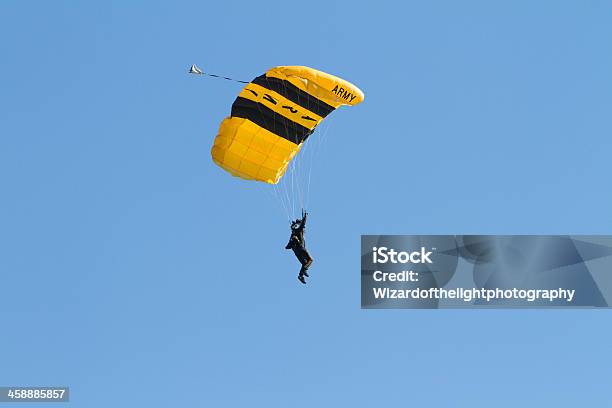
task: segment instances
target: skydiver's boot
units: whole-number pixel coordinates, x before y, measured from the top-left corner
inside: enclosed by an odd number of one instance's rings
[[[308,269],[311,265],[313,261],[312,262],[312,258],[308,257],[306,261],[306,262],[303,263],[300,272],[300,274],[302,274],[307,277],[309,277],[309,275],[307,272]]]
[[[303,284],[306,284],[306,281],[303,274],[301,272],[298,276],[298,280]]]

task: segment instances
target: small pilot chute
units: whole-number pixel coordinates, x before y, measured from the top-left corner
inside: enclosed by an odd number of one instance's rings
[[[190,74],[194,74],[203,75],[204,73],[201,69],[194,64],[193,64],[190,69],[189,72]]]

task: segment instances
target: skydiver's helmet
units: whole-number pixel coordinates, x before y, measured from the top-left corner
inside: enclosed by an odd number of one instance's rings
[[[298,229],[300,227],[301,223],[301,221],[300,220],[296,220],[291,222],[291,229]]]

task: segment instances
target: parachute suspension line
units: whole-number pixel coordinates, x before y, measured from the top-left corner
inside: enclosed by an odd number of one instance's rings
[[[297,163],[298,162],[293,162],[293,170],[291,173],[291,191],[293,194],[295,205],[297,208],[297,195],[296,191],[298,186],[297,186],[295,178],[295,167]],[[295,209],[293,213],[294,215],[297,211]]]
[[[323,122],[317,127],[321,129],[317,131],[317,139],[314,143],[314,146],[309,146],[310,152],[310,163],[308,167],[308,171],[306,189],[306,205],[310,204],[309,203],[310,193],[310,188],[312,176],[312,172],[314,167],[314,162],[315,156],[319,155],[320,147],[327,143],[327,136],[329,131],[331,127],[331,123],[327,122]]]
[[[296,158],[297,160],[294,159],[294,161],[292,177],[294,180],[296,192],[296,207],[299,202],[299,206],[303,209],[304,202],[303,198],[302,185],[300,177],[301,173],[302,154],[298,154]]]
[[[310,198],[310,176],[312,172],[314,165],[314,159],[317,149],[321,132],[319,129],[323,127],[326,122],[321,122],[323,123],[319,124],[311,136],[307,140],[308,148],[307,155],[304,159],[306,162],[305,167],[306,167],[303,173],[305,193],[306,199],[305,205],[308,206]]]
[[[273,185],[277,198],[282,204],[285,210],[288,220],[291,221],[293,215],[290,209],[291,205],[290,202],[291,202],[284,185],[285,179],[284,181],[284,177],[279,184]]]
[[[293,215],[291,202],[291,198],[288,191],[287,181],[287,177],[282,177],[282,178],[279,184],[280,184],[279,189],[283,195],[283,197],[286,201],[287,205],[287,210],[289,214],[289,220],[293,219]]]
[[[288,220],[289,220],[290,222],[291,218],[284,199],[277,189],[277,185],[272,185],[274,190],[276,201],[281,203],[283,209]]]
[[[295,186],[295,163],[293,160],[289,167],[290,172],[290,176],[288,179],[289,184],[288,185],[288,192],[291,199],[292,210],[292,214],[295,219],[296,214],[297,198]]]
[[[268,186],[263,184],[264,183],[256,183],[259,187],[259,189],[263,190],[270,201],[274,202],[273,206],[279,209],[282,215],[283,212],[288,219],[289,219],[288,215],[286,210],[282,204],[282,201],[278,199],[276,195],[271,191],[270,191]]]
[[[199,75],[203,75],[211,77],[223,79],[240,83],[246,84],[250,83],[248,81],[244,81],[231,78],[214,74],[204,72],[198,67],[194,64],[190,67],[189,73],[192,74]]]
[[[304,195],[305,193],[304,188],[305,186],[302,179],[303,169],[304,155],[300,153],[298,160],[296,164],[297,172],[297,184],[299,189],[300,207],[305,210],[304,204],[305,206],[305,199]],[[306,143],[305,141],[302,148],[306,148]]]
[[[318,138],[320,140],[322,131],[317,131],[317,140],[309,142],[309,156],[310,154],[309,161],[306,188],[307,194],[306,192],[307,201],[306,205],[310,204],[309,203],[310,195],[310,189],[312,170],[314,166],[314,159],[317,149],[319,142]],[[314,146],[311,145],[314,143]]]
[[[292,201],[292,214],[296,215],[295,214],[295,200],[294,187],[294,183],[295,157],[290,164],[291,182],[291,196],[293,200]]]
[[[287,196],[282,188],[282,185],[280,185],[274,184],[273,186],[277,201],[280,201],[285,212],[286,216],[289,221],[292,219],[292,215],[290,209],[290,203]]]
[[[304,207],[303,186],[302,187],[301,177],[301,173],[302,165],[301,167],[303,157],[300,155],[297,162],[296,163],[295,168],[296,176],[295,174],[296,180],[296,184],[298,191],[298,195],[300,207],[302,210]]]
[[[302,190],[302,206],[305,210],[307,208],[308,200],[308,193],[306,183],[306,178],[305,176],[307,172],[309,163],[309,156],[311,148],[311,142],[308,137],[304,143],[303,148],[304,152],[301,157],[299,164],[300,166],[299,171],[300,179],[301,177],[300,183]]]
[[[306,205],[309,205],[310,193],[310,189],[312,170],[314,166],[314,158],[318,149],[317,149],[322,132],[317,130],[316,140],[310,140],[309,145],[309,163],[307,167],[307,174],[304,174],[305,179],[306,191],[306,201],[307,199]]]
[[[306,209],[307,205],[308,197],[308,192],[306,187],[305,176],[307,170],[308,162],[308,156],[310,152],[310,143],[308,138],[304,143],[302,148],[304,152],[301,155],[301,159],[299,163],[299,175],[301,179],[300,184],[302,187],[302,208]]]

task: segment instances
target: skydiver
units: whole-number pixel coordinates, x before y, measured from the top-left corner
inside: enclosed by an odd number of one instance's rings
[[[306,284],[305,277],[309,277],[307,270],[311,266],[313,259],[305,248],[304,229],[308,213],[302,210],[302,218],[291,222],[291,235],[288,243],[284,249],[292,249],[295,255],[301,264],[302,266],[299,272],[298,279],[301,283]]]

